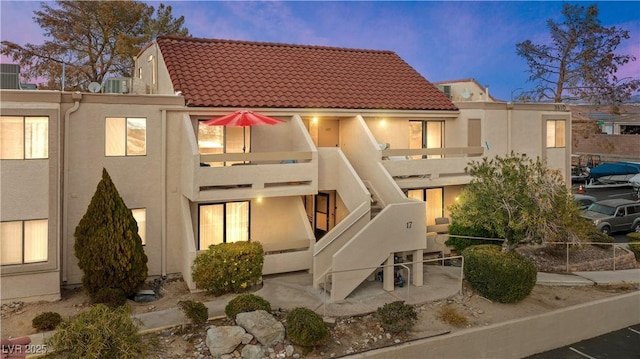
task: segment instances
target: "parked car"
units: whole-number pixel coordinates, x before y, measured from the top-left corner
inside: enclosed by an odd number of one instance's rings
[[[623,231],[633,231],[640,232],[640,202],[637,202],[625,199],[608,199],[593,203],[587,211],[583,212],[582,217],[592,221],[597,228],[606,234]]]
[[[588,209],[589,206],[597,201],[597,198],[589,195],[579,194],[574,194],[574,199],[575,201],[578,205],[580,210],[584,210]]]

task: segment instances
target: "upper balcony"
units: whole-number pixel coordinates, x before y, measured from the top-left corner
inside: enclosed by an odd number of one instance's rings
[[[385,168],[401,188],[431,187],[464,184],[470,183],[471,177],[464,172],[470,161],[480,158],[484,153],[484,147],[457,147],[455,148],[403,149],[388,149],[382,150],[382,163]]]
[[[257,144],[252,147],[252,152],[239,153],[200,154],[190,118],[185,118],[185,134],[183,138],[182,183],[182,193],[193,202],[210,201],[222,201],[249,198],[304,195],[317,193],[318,171],[318,156],[315,147],[299,117],[295,116],[285,123],[275,126],[261,126],[260,130],[252,134],[252,140]],[[275,151],[268,151],[271,147]]]

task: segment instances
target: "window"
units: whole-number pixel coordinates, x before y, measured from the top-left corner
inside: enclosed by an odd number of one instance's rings
[[[42,262],[46,262],[48,258],[48,219],[41,219],[39,220],[18,221],[4,222],[0,222],[0,235],[1,241],[0,265],[24,264]]]
[[[435,218],[443,217],[444,199],[443,188],[439,187],[434,188],[416,189],[407,190],[407,197],[413,199],[426,202],[426,221],[427,225],[431,225],[435,224]]]
[[[142,242],[142,245],[146,245],[146,209],[144,208],[139,208],[137,209],[133,209],[131,210],[134,218],[136,220],[138,227],[138,233],[141,238]]]
[[[204,121],[198,121],[198,144],[200,154],[244,153],[248,151],[245,144],[250,144],[250,131],[249,127],[235,127],[211,126],[204,124]],[[208,162],[209,166],[229,166],[238,162]]]
[[[199,206],[199,233],[198,250],[206,250],[210,245],[249,240],[249,208],[250,206],[248,201],[232,202],[217,204],[208,204]]]
[[[444,148],[444,121],[410,121],[409,149],[436,148]],[[414,159],[425,158],[442,158],[442,155],[435,155],[421,156],[413,156]]]
[[[48,117],[1,116],[0,117],[0,159],[43,159],[48,158]]]
[[[105,156],[142,156],[146,155],[146,118],[106,118],[105,125]]]
[[[547,148],[565,148],[565,120],[547,120],[547,137],[546,135]]]

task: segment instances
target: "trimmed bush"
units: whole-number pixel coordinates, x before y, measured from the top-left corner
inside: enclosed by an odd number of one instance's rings
[[[147,276],[147,259],[138,230],[137,223],[132,213],[119,194],[107,171],[103,168],[102,179],[99,183],[86,212],[75,229],[74,235],[75,239],[74,248],[75,254],[78,259],[78,266],[83,272],[82,281],[83,287],[95,303],[97,293],[104,288],[118,288],[122,290],[125,297],[132,295],[142,286]],[[113,293],[103,295],[110,298]]]
[[[474,237],[494,238],[498,238],[497,235],[481,228],[475,228],[462,226],[455,220],[449,226],[449,232],[450,237],[445,241],[445,245],[453,247],[458,254],[462,253],[469,246],[485,244],[495,244],[500,242],[494,241],[456,237],[455,235]]]
[[[330,333],[326,324],[320,316],[312,310],[305,308],[295,308],[287,314],[286,321],[286,332],[288,337],[291,342],[302,346],[309,347],[323,344],[327,342],[330,337]]]
[[[633,232],[627,234],[628,240],[629,240],[628,247],[634,254],[635,255],[636,261],[640,261],[640,232]]]
[[[264,310],[267,312],[271,312],[271,306],[269,302],[263,298],[259,296],[252,294],[241,294],[229,301],[225,308],[225,314],[231,319],[236,319],[237,314],[245,312],[250,312],[258,310]]]
[[[259,242],[253,242],[239,241],[241,242],[225,243],[215,245],[211,245],[207,251],[197,256],[194,261],[192,277],[197,287],[205,290],[209,293],[217,296],[228,293],[238,293],[258,283],[262,276],[262,270],[264,259],[264,252],[262,246]]]
[[[410,331],[417,320],[417,313],[414,307],[406,304],[402,301],[397,301],[390,303],[388,303],[377,309],[376,316],[380,322],[385,331],[392,334],[398,334]]]
[[[107,305],[111,307],[118,307],[123,305],[126,303],[127,299],[122,289],[116,288],[102,288],[94,295],[92,299],[94,303],[101,303]]]
[[[32,321],[32,327],[40,331],[47,331],[55,329],[62,321],[62,318],[60,314],[56,312],[43,312],[35,317]]]
[[[501,247],[496,245],[479,245],[467,248],[462,254],[465,260],[464,269],[465,278],[475,290],[488,299],[504,303],[515,303],[527,297],[531,292],[536,283],[537,273],[535,265],[525,257],[515,252],[502,252]]]
[[[604,233],[594,227],[588,232],[587,236],[589,242],[604,243],[615,243],[615,238]],[[595,246],[606,249],[611,250],[612,246],[605,244],[596,244]]]
[[[201,302],[189,300],[184,301],[179,301],[178,304],[179,308],[184,312],[186,317],[194,324],[198,325],[206,323],[208,319],[208,308]]]
[[[103,304],[97,304],[88,311],[79,314],[74,320],[62,322],[53,336],[46,341],[47,345],[58,355],[65,358],[120,358],[124,359],[145,357],[149,347],[142,341],[142,337],[138,333],[139,320],[132,319],[130,308],[126,306],[111,308]]]

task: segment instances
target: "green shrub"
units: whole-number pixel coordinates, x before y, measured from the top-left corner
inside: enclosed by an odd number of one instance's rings
[[[394,334],[409,332],[417,320],[417,313],[414,307],[406,304],[402,301],[396,301],[391,303],[388,303],[377,309],[376,314],[377,317],[385,331]]]
[[[628,248],[634,253],[636,260],[636,261],[640,261],[640,232],[633,232],[627,234],[628,239],[629,243],[628,244]]]
[[[78,267],[83,270],[82,285],[93,301],[102,288],[120,288],[126,297],[135,293],[142,285],[147,277],[147,258],[138,231],[137,222],[119,194],[107,171],[103,168],[102,179],[99,183],[86,212],[75,229],[74,235],[75,239],[74,248],[75,255],[78,259]]]
[[[207,251],[197,256],[194,261],[192,277],[197,287],[206,290],[209,294],[220,295],[227,293],[238,293],[256,284],[261,278],[264,259],[264,252],[262,246],[259,242],[251,242],[241,241],[232,243],[224,243],[216,245],[211,245]]]
[[[80,314],[73,320],[62,322],[53,336],[46,341],[47,345],[58,355],[65,358],[120,358],[124,359],[144,357],[149,348],[142,340],[142,338],[138,333],[139,320],[135,321],[131,316],[131,312],[129,306],[123,306],[112,308],[102,304],[97,304],[88,311]]]
[[[122,289],[118,288],[102,288],[94,295],[92,299],[94,303],[101,303],[107,305],[111,307],[118,307],[124,305],[128,299]]]
[[[326,343],[330,337],[330,333],[326,324],[320,316],[312,310],[305,308],[295,308],[287,314],[286,321],[286,332],[290,341],[296,344],[307,347],[319,345]]]
[[[514,252],[502,252],[500,246],[494,245],[479,245],[467,248],[462,254],[464,258],[464,274],[466,279],[471,285],[476,290],[482,295],[489,299],[504,303],[515,303],[527,297],[531,292],[536,283],[537,271],[534,264],[522,255]]]
[[[179,301],[178,304],[179,308],[185,313],[185,315],[192,323],[197,325],[206,323],[208,319],[208,308],[201,302],[189,300],[184,301]]]
[[[456,253],[462,253],[463,250],[470,246],[484,244],[495,244],[500,242],[494,241],[486,240],[455,237],[455,235],[471,237],[498,238],[497,235],[481,228],[475,228],[462,226],[455,220],[449,226],[449,232],[450,237],[445,241],[445,245],[455,248]]]
[[[236,315],[240,313],[247,312],[251,312],[257,310],[264,310],[271,313],[271,306],[269,302],[263,298],[259,296],[252,294],[241,294],[229,301],[225,308],[225,314],[231,319],[235,319]]]
[[[56,312],[43,312],[35,317],[32,321],[32,327],[40,331],[47,331],[55,329],[62,321],[62,318],[60,314]]]
[[[588,232],[587,237],[589,242],[602,243],[611,243],[611,244],[615,242],[615,238],[604,233],[594,227]],[[612,246],[605,244],[595,244],[595,246],[606,249],[611,250]]]

